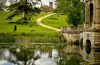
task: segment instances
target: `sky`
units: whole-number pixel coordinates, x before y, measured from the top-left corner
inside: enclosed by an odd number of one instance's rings
[[[9,6],[10,5],[9,0],[7,0],[6,5]]]

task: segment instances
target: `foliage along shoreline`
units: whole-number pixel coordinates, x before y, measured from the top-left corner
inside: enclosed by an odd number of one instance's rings
[[[45,33],[45,35],[42,33],[0,33],[0,43],[66,43],[66,41],[63,37],[59,37],[61,36],[56,33],[51,34],[49,33]]]

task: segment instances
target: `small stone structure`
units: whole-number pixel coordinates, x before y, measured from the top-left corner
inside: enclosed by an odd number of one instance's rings
[[[100,0],[86,0],[85,3],[85,22],[83,27],[83,31],[84,32],[80,33],[80,38],[79,38],[82,45],[86,47],[83,47],[83,51],[81,55],[83,55],[83,59],[84,59],[88,62],[90,63],[87,65],[99,65],[100,63],[100,56],[98,51],[100,50]]]
[[[83,45],[85,45],[85,46],[89,44],[91,44],[92,47],[100,47],[100,0],[86,0],[85,3],[85,22],[83,28],[84,29],[83,32]],[[81,36],[80,38],[82,39]]]
[[[82,44],[81,45],[85,46],[89,46],[89,45],[94,48],[98,48],[99,47],[100,49],[100,0],[86,0],[85,3],[85,22],[83,26],[81,27],[82,26],[73,27],[75,26],[71,26],[67,27],[69,26],[61,27],[61,31],[64,36],[67,40],[69,42],[74,42],[76,40],[80,40],[78,41]]]
[[[99,49],[100,51],[100,0],[85,0],[85,21],[83,26],[81,27],[70,27],[72,26],[68,27],[67,26],[65,27],[61,27],[61,31],[64,36],[67,40],[69,42],[73,41],[73,42],[77,40],[79,40],[80,46],[81,50],[80,48],[81,51],[80,54],[84,57],[82,58],[88,62],[90,63],[87,65],[91,65],[96,64],[96,65],[100,64],[100,55],[97,51],[96,49]]]
[[[79,40],[79,34],[83,31],[81,26],[63,26],[62,28],[61,26],[61,31],[63,36],[67,39],[67,42],[71,42],[72,43],[78,40]]]

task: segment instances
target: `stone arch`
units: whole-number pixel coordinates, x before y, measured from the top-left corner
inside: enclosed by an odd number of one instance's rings
[[[93,11],[94,7],[93,3],[90,3],[89,7],[90,5],[90,23],[94,22],[93,21]]]
[[[83,51],[83,37],[80,41],[80,47]]]
[[[88,38],[86,41],[86,47],[91,47],[91,42]]]

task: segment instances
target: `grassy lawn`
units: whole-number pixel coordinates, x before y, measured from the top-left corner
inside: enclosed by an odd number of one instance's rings
[[[0,11],[0,15],[3,17],[0,17],[0,43],[3,43],[1,42],[6,43],[12,43],[10,42],[15,43],[13,42],[20,43],[56,43],[60,42],[59,35],[58,37],[58,32],[55,31],[50,29],[46,28],[43,27],[38,25],[37,23],[36,25],[36,20],[39,18],[48,14],[51,14],[49,13],[42,13],[36,16],[33,16],[31,20],[33,25],[32,27],[29,27],[28,23],[26,26],[26,24],[22,25],[21,24],[17,24],[17,32],[13,32],[14,26],[15,24],[8,23],[12,21],[6,20],[4,19],[8,18],[6,17],[12,13],[13,12],[6,12]],[[14,17],[13,21],[12,19],[13,22],[17,20],[16,19],[20,18],[18,17]],[[31,32],[31,30],[36,30],[33,32]]]
[[[60,13],[59,18],[57,14],[53,14],[53,15],[42,20],[42,23],[52,27],[59,28],[59,30],[61,26],[69,26],[69,24],[67,24],[66,17],[68,16],[63,14],[62,16]]]
[[[36,20],[40,17],[47,15],[48,14],[42,13],[36,16],[34,16],[33,15],[32,20],[33,27],[29,27],[29,25],[24,25],[26,24],[23,25],[19,24],[21,25],[17,25],[17,33],[30,33],[32,29],[33,30],[34,29],[36,31],[40,31],[38,32],[42,31],[43,31],[43,32],[47,30],[52,31],[50,30],[37,25],[36,22]],[[9,20],[4,20],[8,17],[7,16],[11,14],[11,12],[6,12],[0,11],[0,15],[3,17],[0,17],[0,33],[12,33],[13,31],[13,29],[15,24],[11,24],[8,22],[12,22]],[[13,22],[17,20],[15,19],[18,19],[18,17],[14,17],[13,21],[12,19]]]

